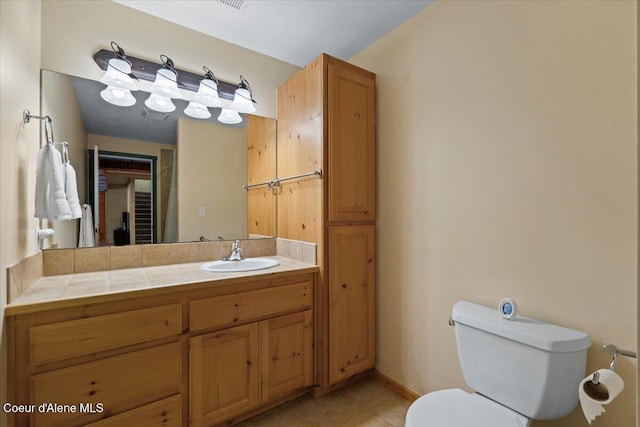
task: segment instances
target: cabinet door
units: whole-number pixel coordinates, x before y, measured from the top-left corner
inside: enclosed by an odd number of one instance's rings
[[[365,226],[329,226],[329,381],[333,384],[352,375],[373,367],[375,362],[375,225]]]
[[[261,392],[261,401],[265,402],[290,392],[312,385],[312,314],[311,309],[303,312],[296,313],[260,322],[260,350],[262,383]]]
[[[259,401],[258,352],[258,323],[242,326],[191,338],[190,343],[190,426],[208,426],[245,411],[257,405]]]
[[[328,173],[329,185],[329,221],[375,221],[375,92],[374,88],[375,82],[373,75],[364,72],[360,73],[345,69],[339,65],[329,64],[328,69],[329,82],[328,89],[329,106],[328,111],[329,145],[328,149],[329,157]]]

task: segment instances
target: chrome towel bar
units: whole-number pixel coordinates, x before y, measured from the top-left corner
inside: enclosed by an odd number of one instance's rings
[[[311,172],[301,174],[285,178],[275,178],[272,180],[254,184],[248,185],[243,185],[243,189],[247,189],[256,187],[266,185],[268,189],[275,189],[279,188],[281,182],[297,179],[310,176],[318,176],[320,179],[322,176],[322,170],[318,169]]]

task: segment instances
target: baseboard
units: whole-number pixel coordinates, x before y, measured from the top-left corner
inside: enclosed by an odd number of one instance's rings
[[[400,396],[411,402],[415,401],[420,395],[394,380],[383,374],[377,370],[374,369],[370,371],[369,376],[376,381],[385,386]]]
[[[312,391],[313,398],[317,398],[334,391],[347,385],[360,380],[370,375],[370,371],[366,371],[361,373],[354,375],[338,383],[324,387],[319,386],[315,386]]]

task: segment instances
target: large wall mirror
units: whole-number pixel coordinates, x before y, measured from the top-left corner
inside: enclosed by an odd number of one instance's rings
[[[52,117],[55,141],[68,141],[69,159],[76,171],[79,197],[82,204],[89,204],[98,230],[95,246],[242,239],[253,237],[275,237],[276,195],[264,186],[244,190],[243,185],[272,180],[276,175],[276,124],[274,119],[245,115],[238,126],[218,123],[215,109],[211,109],[212,117],[206,120],[193,119],[182,113],[188,101],[174,100],[177,109],[170,114],[156,112],[145,107],[144,102],[149,94],[142,91],[133,92],[137,102],[131,107],[119,107],[105,102],[99,95],[105,86],[99,82],[43,70],[41,76],[41,112]],[[42,246],[48,248],[77,248],[80,226],[88,226],[80,220],[45,221],[41,227],[52,227],[56,234]]]

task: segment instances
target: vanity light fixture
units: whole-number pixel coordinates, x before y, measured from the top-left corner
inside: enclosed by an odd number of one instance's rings
[[[185,114],[195,118],[204,119],[211,117],[208,107],[218,107],[222,110],[218,118],[220,122],[227,124],[236,124],[243,121],[239,113],[252,113],[256,110],[251,88],[247,80],[241,75],[239,85],[220,80],[207,67],[203,67],[205,72],[204,76],[187,71],[176,69],[172,60],[165,55],[160,56],[162,64],[130,56],[125,58],[124,51],[116,43],[112,41],[112,51],[101,49],[93,55],[94,60],[106,73],[101,81],[109,87],[101,92],[102,98],[115,105],[127,106],[135,104],[135,98],[129,91],[138,89],[135,80],[139,79],[154,82],[150,89],[151,93],[145,104],[148,108],[158,112],[167,113],[173,112],[176,108],[170,98],[183,98],[180,89],[195,93],[186,109]],[[113,81],[121,86],[111,85]]]
[[[144,104],[149,108],[159,112],[173,112],[176,108],[170,98],[181,98],[182,96],[177,85],[177,78],[178,74],[174,67],[173,61],[165,55],[160,55],[162,63],[162,68],[158,69],[154,83],[150,89],[151,94]]]
[[[130,91],[133,90],[138,90],[137,77],[132,74],[131,63],[126,57],[125,52],[116,42],[111,42],[114,58],[109,59],[105,74],[101,77],[99,81],[108,87],[99,93],[105,101],[118,106],[129,106],[134,105],[136,101]]]
[[[204,77],[200,82],[198,91],[191,101],[196,102],[207,107],[220,107],[222,104],[218,92],[218,81],[212,71],[205,66],[203,66],[205,73]]]
[[[225,108],[222,108],[220,115],[218,117],[218,121],[225,124],[237,124],[242,122],[242,118],[237,111]]]
[[[174,67],[173,61],[165,55],[160,55],[162,63],[162,68],[158,69],[154,83],[150,89],[150,93],[170,98],[182,98],[182,95],[177,86],[177,78],[178,74]]]
[[[212,71],[205,66],[203,66],[205,73],[204,78],[200,81],[198,91],[194,96],[184,111],[185,114],[191,117],[199,119],[207,119],[212,116],[207,107],[219,107],[223,104],[218,95],[218,82]]]
[[[256,111],[255,102],[252,97],[252,91],[250,86],[247,80],[241,75],[240,78],[241,80],[235,92],[233,102],[229,108],[236,111],[240,113],[252,113]]]

